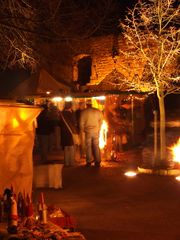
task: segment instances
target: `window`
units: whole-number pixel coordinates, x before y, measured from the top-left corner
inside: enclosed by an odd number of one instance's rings
[[[90,82],[91,75],[91,71],[92,61],[91,57],[87,56],[89,57],[84,57],[79,60],[78,63],[78,81],[80,85],[81,86],[85,85]]]

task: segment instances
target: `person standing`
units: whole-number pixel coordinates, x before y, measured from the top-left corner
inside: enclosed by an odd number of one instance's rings
[[[52,123],[52,132],[50,136],[50,142],[51,146],[50,144],[51,151],[56,150],[60,150],[61,146],[60,148],[60,129],[58,125],[59,117],[59,112],[58,108],[54,105],[52,104],[54,103],[50,103],[49,106],[49,113]]]
[[[79,148],[80,157],[82,158],[85,154],[85,150],[84,137],[84,132],[80,132],[80,117],[81,113],[85,108],[86,107],[85,102],[79,102],[79,108],[75,111],[77,122],[78,131],[80,140],[80,145],[78,146]]]
[[[65,102],[65,106],[63,111],[60,114],[60,119],[59,124],[61,131],[61,144],[64,151],[64,158],[65,166],[73,166],[75,162],[75,147],[73,139],[72,133],[76,133],[78,132],[77,127],[77,123],[75,114],[73,110],[72,109],[72,102]]]
[[[48,162],[46,161],[49,159],[47,159],[49,151],[50,151],[50,135],[51,135],[53,130],[52,127],[52,122],[49,113],[48,107],[45,103],[45,105],[42,105],[43,109],[42,111],[37,118],[37,126],[36,130],[37,138],[40,154],[40,159],[42,163]]]
[[[101,157],[99,145],[99,134],[103,118],[102,112],[101,111],[97,109],[92,107],[92,105],[91,101],[86,102],[87,108],[82,111],[80,115],[80,132],[84,132],[85,134],[86,157],[86,166],[91,166],[92,161],[92,157],[94,158],[94,162],[96,167],[100,167],[101,159]]]

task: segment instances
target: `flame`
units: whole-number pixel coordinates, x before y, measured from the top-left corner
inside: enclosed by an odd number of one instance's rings
[[[178,141],[178,142],[171,147],[172,155],[173,153],[173,161],[176,162],[180,163],[180,137]]]
[[[104,120],[103,120],[100,131],[99,138],[99,145],[100,149],[103,149],[107,143],[107,139],[108,125],[106,121]]]

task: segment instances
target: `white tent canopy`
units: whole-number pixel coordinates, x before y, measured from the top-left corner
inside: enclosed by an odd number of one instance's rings
[[[15,88],[11,91],[10,96],[13,97],[23,97],[41,95],[46,94],[46,92],[53,92],[64,91],[66,92],[70,90],[70,87],[69,87],[63,83],[60,82],[54,79],[45,69],[41,69],[39,73],[34,73],[36,74],[31,75],[31,77],[22,82]]]

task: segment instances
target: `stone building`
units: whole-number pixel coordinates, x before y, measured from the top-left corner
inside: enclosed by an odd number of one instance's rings
[[[76,85],[78,84],[81,86],[96,85],[103,81],[108,75],[116,69],[121,75],[121,77],[130,81],[134,78],[141,77],[143,69],[141,62],[134,62],[130,59],[126,59],[122,51],[126,51],[127,47],[125,42],[123,38],[119,35],[109,34],[111,35],[101,36],[95,37],[71,43],[64,43],[54,44],[49,47],[49,45],[43,46],[45,55],[47,60],[42,63],[48,68],[48,70],[57,80],[65,82]]]
[[[104,103],[104,114],[109,126],[109,138],[111,142],[111,150],[113,144],[114,134],[116,140],[115,147],[116,151],[120,151],[129,147],[140,144],[142,141],[146,127],[146,122],[144,114],[144,103],[146,98],[145,94],[136,93],[129,87],[128,83],[142,77],[143,72],[142,63],[140,62],[135,62],[131,59],[127,59],[123,53],[127,48],[126,43],[120,35],[111,34],[106,36],[101,36],[95,37],[68,45],[58,44],[51,46],[51,48],[44,46],[44,50],[48,57],[48,62],[44,62],[44,65],[48,67],[48,70],[56,80],[66,82],[72,86],[71,93],[80,98],[87,98],[101,94],[106,95],[106,100]]]

